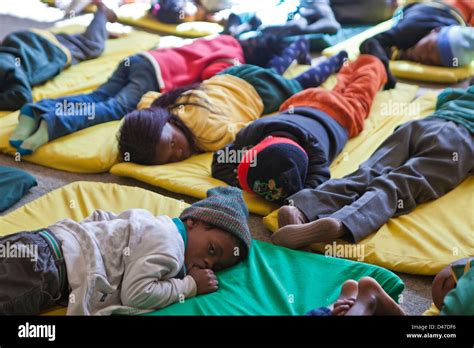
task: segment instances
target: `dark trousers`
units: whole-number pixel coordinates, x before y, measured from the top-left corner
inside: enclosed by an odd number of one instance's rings
[[[105,47],[105,43],[108,37],[108,32],[106,28],[107,19],[103,11],[98,10],[96,13],[92,21],[89,25],[84,33],[71,35],[62,33],[55,35],[59,42],[71,52],[72,59],[71,64],[73,65],[85,60],[96,58],[101,55]]]
[[[41,117],[47,124],[49,141],[68,134],[102,123],[119,120],[127,114],[135,109],[143,94],[149,91],[159,91],[158,84],[153,66],[144,56],[137,54],[122,61],[109,80],[92,93],[69,96],[52,99],[44,99],[36,103],[26,104],[33,108],[36,117]]]
[[[452,13],[453,9],[446,5],[440,4],[436,7],[424,4],[417,4],[415,3],[404,8],[398,22],[389,30],[374,36],[388,52],[393,47],[404,50],[413,46],[424,37],[430,33],[433,29],[453,25],[460,25],[459,21]]]
[[[329,180],[315,189],[305,189],[290,197],[290,201],[305,214],[310,221],[325,217],[332,217],[340,220],[350,232],[348,240],[357,242],[376,231],[391,218],[409,213],[419,204],[436,199],[458,186],[468,175],[473,173],[474,161],[474,137],[464,126],[438,118],[430,117],[426,119],[408,122],[400,127],[388,138],[380,146],[367,161],[361,164],[358,170],[342,178]]]
[[[0,238],[0,249],[2,253],[0,257],[0,315],[35,315],[53,306],[62,299],[67,298],[67,281],[64,277],[62,284],[58,268],[62,266],[65,271],[64,259],[56,258],[50,243],[37,232],[21,232]],[[13,250],[18,251],[13,255]]]

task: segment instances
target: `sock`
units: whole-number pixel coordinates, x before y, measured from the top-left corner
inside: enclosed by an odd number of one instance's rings
[[[18,148],[26,138],[30,137],[37,129],[39,125],[40,119],[35,117],[33,113],[33,109],[28,105],[24,105],[20,110],[19,120],[18,124],[10,137],[9,143],[14,147]]]
[[[298,64],[311,65],[312,59],[312,57],[310,51],[310,44],[308,40],[303,38],[295,42],[299,43],[298,44],[300,52],[299,56],[296,58]]]
[[[397,80],[392,74],[389,68],[389,57],[386,51],[382,46],[378,40],[374,39],[369,39],[365,41],[360,45],[360,52],[363,54],[369,54],[375,56],[381,60],[385,68],[387,75],[387,82],[384,87],[384,90],[391,89],[395,87]]]
[[[18,148],[18,152],[22,155],[27,155],[33,153],[36,149],[42,145],[47,143],[49,140],[47,124],[44,120],[42,120],[37,130],[33,135],[28,138],[24,140],[20,147]]]
[[[320,85],[332,74],[339,71],[348,55],[346,51],[341,51],[336,55],[325,60],[319,64],[311,68],[302,74],[296,77],[295,80],[299,82],[304,89],[312,87],[316,87]]]
[[[306,61],[309,55],[309,61],[311,61],[311,57],[309,54],[309,42],[305,39],[299,39],[291,44],[283,50],[280,56],[277,56],[271,59],[269,63],[269,67],[273,68],[278,74],[283,74],[295,59]]]

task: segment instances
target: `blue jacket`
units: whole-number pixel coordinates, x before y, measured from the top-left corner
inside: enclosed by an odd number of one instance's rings
[[[32,101],[31,87],[45,82],[61,72],[70,62],[70,52],[58,42],[53,34],[45,31],[22,31],[15,32],[7,36],[0,47],[0,110],[17,110],[24,104]]]

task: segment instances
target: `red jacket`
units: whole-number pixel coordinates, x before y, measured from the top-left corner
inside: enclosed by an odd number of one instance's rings
[[[154,67],[156,72],[156,76],[161,92],[166,92],[175,88],[202,81],[208,79],[223,70],[231,66],[236,62],[245,64],[243,51],[238,41],[233,37],[226,35],[219,35],[218,37],[210,39],[200,39],[195,41],[190,44],[175,48],[159,48],[142,53],[146,57],[150,60]]]

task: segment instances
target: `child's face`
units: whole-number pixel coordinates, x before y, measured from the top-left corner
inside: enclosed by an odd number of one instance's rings
[[[239,262],[239,256],[234,252],[238,247],[238,243],[235,237],[228,233],[218,228],[212,227],[199,221],[188,219],[185,223],[188,234],[187,246],[185,256],[185,263],[188,270],[194,267],[216,271],[228,268]]]
[[[192,151],[191,146],[186,136],[179,128],[169,122],[163,128],[163,130],[160,139],[156,146],[156,155],[153,164],[159,165],[174,162],[178,162],[184,160],[192,155]]]
[[[423,38],[414,46],[406,50],[401,52],[400,57],[401,59],[408,60],[424,64],[431,65],[442,65],[439,51],[437,42],[439,29],[433,29],[428,35]]]

